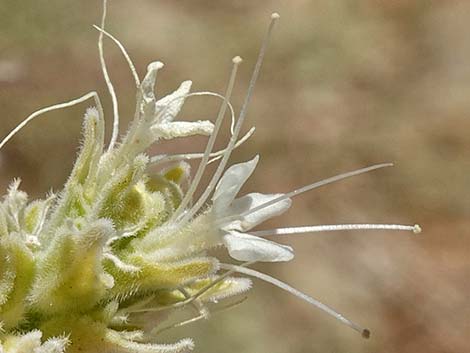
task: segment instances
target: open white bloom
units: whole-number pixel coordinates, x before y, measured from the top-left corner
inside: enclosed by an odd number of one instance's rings
[[[236,260],[252,262],[257,261],[269,262],[288,261],[294,257],[294,253],[291,247],[273,242],[265,239],[245,233],[268,219],[280,215],[290,207],[292,201],[288,197],[284,199],[257,211],[252,211],[257,207],[284,195],[276,194],[268,195],[256,193],[252,193],[236,199],[235,198],[242,186],[253,172],[257,164],[259,158],[255,156],[254,160],[231,166],[220,179],[212,198],[212,206],[211,210],[223,234],[224,243],[230,255]]]
[[[217,301],[243,293],[251,288],[251,279],[231,276],[238,273],[270,282],[321,309],[366,336],[369,332],[311,297],[270,276],[248,268],[252,263],[289,261],[295,256],[291,247],[265,239],[268,235],[296,234],[320,231],[363,229],[392,229],[419,232],[419,226],[361,224],[293,227],[268,230],[252,230],[266,220],[284,212],[291,206],[291,198],[301,193],[343,179],[390,165],[380,164],[335,176],[284,194],[252,193],[238,197],[239,190],[254,171],[258,158],[226,168],[231,152],[252,134],[253,128],[243,137],[239,137],[272,28],[279,15],[273,14],[267,37],[262,46],[244,103],[237,118],[229,100],[241,58],[235,57],[226,93],[198,92],[190,93],[191,81],[185,81],[173,93],[158,99],[155,90],[157,74],[164,64],[157,62],[151,63],[142,82],[130,58],[120,42],[104,30],[106,2],[100,31],[99,48],[103,74],[113,101],[114,125],[110,143],[105,146],[103,113],[98,94],[92,92],[72,101],[41,109],[27,118],[0,142],[0,149],[19,131],[32,120],[49,111],[65,108],[93,98],[97,106],[86,110],[83,127],[84,141],[70,176],[61,191],[42,200],[29,201],[26,193],[19,190],[20,182],[14,181],[0,204],[0,353],[157,353],[186,352],[193,348],[192,339],[183,339],[173,344],[160,344],[158,332],[209,317],[209,313],[235,306],[239,301],[220,306]],[[119,46],[128,62],[136,84],[137,96],[135,117],[127,133],[119,142],[119,112],[117,98],[107,70],[103,52],[103,35],[108,36]],[[204,153],[146,156],[147,148],[158,141],[195,135],[209,136]],[[211,96],[222,100],[216,121],[184,121],[176,119],[186,99],[195,96]],[[232,119],[232,135],[225,149],[213,153],[213,146],[228,108]],[[195,311],[196,315],[182,322],[165,326],[164,322],[171,310],[184,307]],[[218,160],[219,165],[199,198],[194,197],[207,165]],[[223,264],[210,251],[223,245],[232,258],[243,264]],[[192,179],[186,161],[198,158],[202,159]],[[149,173],[150,165],[161,166],[159,173]]]

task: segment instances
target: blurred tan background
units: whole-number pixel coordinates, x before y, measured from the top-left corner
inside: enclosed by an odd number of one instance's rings
[[[292,210],[259,229],[297,225],[363,222],[421,224],[425,232],[418,236],[396,232],[345,232],[295,236],[278,240],[291,244],[296,250],[296,260],[286,264],[256,266],[330,305],[373,331],[371,340],[364,340],[356,333],[303,302],[267,284],[256,282],[245,304],[207,320],[163,335],[162,342],[189,335],[196,339],[196,352],[219,353],[263,353],[470,352],[470,21],[470,1],[342,0],[203,1],[110,0],[108,29],[125,43],[142,76],[148,62],[159,59],[167,65],[159,76],[158,95],[172,91],[184,78],[194,80],[194,90],[224,91],[233,55],[244,57],[233,103],[239,108],[271,11],[282,13],[249,112],[245,131],[252,125],[258,127],[253,139],[234,153],[233,161],[246,160],[259,152],[262,161],[244,191],[283,192],[335,174],[380,162],[395,162],[395,166],[319,189],[296,198]],[[100,22],[101,2],[97,0],[1,0],[0,5],[0,132],[2,136],[37,108],[74,98],[94,89],[99,90],[110,123],[111,106],[101,75],[96,44],[98,34],[90,25]],[[3,191],[14,176],[23,178],[23,188],[36,198],[62,186],[69,172],[80,141],[81,118],[88,104],[45,115],[26,128],[0,152],[0,186]],[[107,41],[105,49],[125,126],[134,111],[134,83],[118,50]],[[218,102],[203,98],[188,100],[181,119],[215,118]],[[202,150],[205,139],[191,139],[154,147],[152,152]]]

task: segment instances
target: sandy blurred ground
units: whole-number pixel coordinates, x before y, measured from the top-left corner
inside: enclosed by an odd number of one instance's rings
[[[470,352],[470,60],[470,1],[352,1],[341,0],[203,1],[111,0],[108,29],[125,43],[142,75],[148,62],[158,59],[167,65],[159,75],[158,94],[167,93],[184,79],[193,79],[195,90],[224,91],[232,56],[241,55],[244,59],[234,101],[239,108],[270,13],[277,10],[283,15],[276,31],[249,112],[247,125],[256,125],[257,131],[253,139],[235,153],[234,161],[246,160],[259,152],[261,160],[245,191],[282,192],[345,171],[380,162],[395,162],[396,166],[335,184],[298,197],[290,211],[261,228],[327,223],[374,222],[420,223],[425,231],[421,236],[388,232],[331,233],[299,236],[282,239],[296,248],[296,259],[288,264],[265,265],[257,267],[320,299],[373,331],[369,341],[296,298],[266,284],[256,283],[246,302],[228,312],[215,314],[211,320],[176,330],[162,337],[162,341],[190,335],[197,340],[196,352],[321,353],[389,352],[458,353]],[[112,110],[100,73],[96,45],[97,34],[90,25],[99,21],[100,1],[43,0],[0,1],[0,132],[2,136],[38,107],[66,100],[94,89],[99,91],[108,113]],[[81,120],[86,104],[68,110],[47,114],[26,128],[0,152],[0,183],[3,191],[13,177],[22,177],[24,187],[34,198],[62,185],[71,167],[79,142]],[[122,116],[131,118],[134,102],[133,82],[117,49],[107,43],[106,50],[111,74],[120,99]],[[218,105],[212,99],[189,100],[181,116],[185,119],[213,118]],[[202,150],[204,139],[156,146],[152,152]]]

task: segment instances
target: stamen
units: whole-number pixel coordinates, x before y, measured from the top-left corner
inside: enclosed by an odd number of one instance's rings
[[[205,314],[201,314],[199,315],[194,317],[183,321],[181,321],[171,325],[163,327],[163,328],[155,330],[152,334],[152,335],[156,335],[161,333],[162,332],[175,328],[182,327],[187,325],[201,320],[206,318]],[[243,303],[249,297],[245,297],[228,304],[218,306],[210,311],[212,312],[210,313],[219,313],[233,308]]]
[[[101,28],[95,25],[93,25],[94,28],[101,32],[115,42],[115,43],[121,51],[128,64],[129,68],[134,79],[136,84],[136,87],[139,88],[140,84],[140,79],[137,73],[135,66],[125,48],[120,41],[108,32]]]
[[[66,102],[57,104],[47,107],[41,109],[34,112],[26,118],[11,131],[0,143],[0,149],[15,135],[30,122],[40,115],[44,113],[73,106],[85,101],[91,98],[94,98],[97,108],[101,118],[103,118],[103,111],[101,103],[99,97],[97,93],[93,91],[73,100]]]
[[[202,288],[196,293],[192,296],[183,301],[168,305],[159,307],[151,308],[134,309],[132,310],[124,309],[128,313],[154,312],[156,312],[171,309],[179,308],[187,305],[191,303],[196,300],[209,290],[222,281],[226,278],[238,271],[234,269],[235,270],[230,270],[222,274],[217,277],[211,282],[206,286]],[[243,263],[237,267],[243,268],[243,267],[252,265],[256,261],[247,262]]]
[[[191,302],[191,304],[196,310],[200,315],[207,319],[210,317],[210,312],[208,308],[204,304],[201,300],[197,299],[196,299]],[[185,288],[181,287],[181,288],[177,289],[183,294],[186,299],[186,300],[191,298],[191,296],[187,290]]]
[[[286,235],[319,232],[362,230],[388,230],[411,231],[415,234],[419,234],[422,231],[419,225],[410,226],[406,225],[384,224],[339,224],[335,225],[324,225],[310,226],[290,227],[250,232],[251,235],[262,237],[276,235]]]
[[[113,130],[111,139],[110,143],[108,147],[108,151],[112,150],[117,139],[119,131],[119,115],[118,104],[116,94],[108,73],[106,64],[104,56],[103,43],[103,33],[104,32],[100,31],[98,42],[99,56],[104,79],[106,83],[112,101],[114,121],[113,124]],[[103,10],[101,22],[101,27],[104,31],[105,25],[107,10],[107,0],[103,0]]]
[[[207,199],[212,192],[221,176],[231,154],[234,148],[234,146],[240,132],[242,125],[247,113],[247,109],[253,95],[254,88],[259,75],[260,71],[271,35],[274,26],[279,16],[274,13],[271,17],[271,21],[265,38],[262,43],[255,67],[251,77],[247,93],[231,138],[221,161],[217,169],[203,194],[195,204],[185,215],[181,221],[182,225],[194,216],[205,203]]]
[[[162,155],[157,155],[150,158],[150,164],[160,164],[179,161],[186,160],[190,160],[203,158],[204,153],[188,153],[186,154]],[[252,136],[255,131],[255,127],[253,127],[235,144],[234,149],[237,148],[245,142]],[[210,154],[211,159],[206,164],[211,164],[222,157],[226,150],[227,149],[223,149]]]
[[[353,322],[334,310],[328,306],[296,289],[277,279],[265,274],[252,269],[230,264],[221,263],[220,268],[240,273],[257,278],[261,280],[272,284],[288,292],[325,312],[349,327],[358,332],[365,338],[369,338],[370,334],[370,331]]]
[[[162,109],[154,120],[158,121],[165,112],[170,108],[172,103],[177,100],[183,99],[196,96],[211,96],[219,98],[224,101],[226,101],[226,103],[229,109],[231,115],[235,115],[234,109],[232,104],[226,98],[226,97],[220,94],[214,92],[208,91],[198,91],[200,92],[196,92],[188,93],[188,94],[176,97],[168,102],[166,106]]]
[[[265,203],[253,208],[246,211],[237,216],[227,217],[218,221],[222,223],[227,222],[232,220],[240,218],[256,212],[260,210],[270,206],[283,200],[297,196],[303,193],[322,186],[326,185],[351,177],[369,172],[375,170],[387,167],[394,166],[390,163],[383,163],[356,170],[331,177],[305,186],[285,194]]]
[[[198,186],[203,174],[214,145],[215,141],[226,112],[227,104],[231,97],[232,91],[234,86],[239,64],[243,61],[239,56],[233,58],[233,65],[232,70],[226,92],[225,97],[226,98],[222,103],[218,113],[213,132],[208,141],[202,160],[199,165],[198,169],[190,186],[179,206],[172,216],[172,220],[177,218],[190,202],[195,191]]]

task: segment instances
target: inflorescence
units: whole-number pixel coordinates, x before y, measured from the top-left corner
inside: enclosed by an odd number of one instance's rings
[[[295,250],[265,237],[328,231],[381,229],[420,232],[419,226],[367,224],[320,225],[258,230],[252,230],[266,220],[281,214],[290,207],[292,198],[304,192],[347,178],[389,166],[387,162],[331,177],[283,194],[250,193],[239,197],[238,192],[257,166],[258,158],[226,168],[232,152],[252,135],[254,127],[240,137],[247,110],[261,67],[271,33],[279,15],[274,13],[256,63],[244,102],[237,117],[230,100],[241,58],[235,56],[225,95],[209,92],[190,92],[191,82],[186,80],[172,93],[157,100],[155,90],[157,74],[164,64],[158,62],[151,63],[144,78],[140,79],[130,57],[121,43],[105,30],[106,4],[105,0],[101,27],[95,26],[99,33],[98,47],[104,77],[112,99],[114,120],[111,142],[105,145],[103,112],[98,93],[91,92],[77,99],[42,109],[29,116],[0,142],[0,149],[30,121],[47,112],[72,106],[93,98],[95,106],[86,110],[83,126],[83,143],[70,176],[62,190],[41,200],[29,201],[27,194],[19,189],[20,181],[14,180],[0,204],[0,352],[68,353],[73,352],[101,353],[112,352],[186,352],[194,347],[191,338],[172,344],[155,343],[162,331],[207,318],[211,313],[237,305],[240,300],[218,305],[221,300],[244,293],[252,287],[251,279],[233,276],[237,273],[268,282],[321,309],[368,338],[368,331],[322,303],[273,277],[250,268],[255,262],[283,262],[293,259]],[[137,89],[135,116],[126,134],[119,140],[119,116],[118,101],[108,73],[103,48],[104,35],[118,46],[128,63]],[[196,135],[209,136],[205,151],[201,153],[147,156],[147,148],[159,141]],[[222,100],[216,121],[181,121],[176,118],[185,100],[196,96],[209,96]],[[224,150],[212,151],[227,111],[232,119],[231,136]],[[190,307],[197,314],[189,319],[169,326],[162,325],[173,309]],[[199,197],[195,198],[207,164],[219,161],[218,166]],[[224,246],[235,263],[222,263],[210,253],[212,248]],[[193,159],[201,160],[192,178],[187,161]],[[149,166],[160,166],[159,173],[149,173]]]

